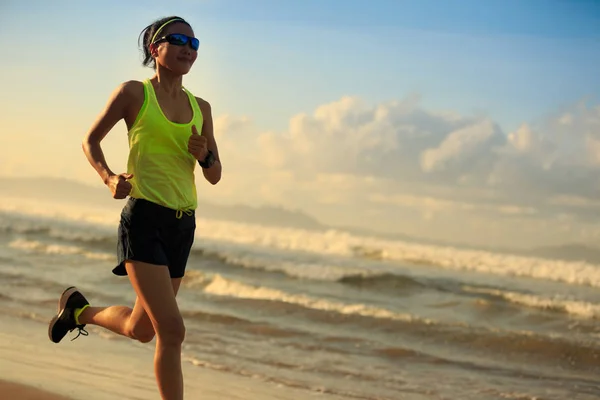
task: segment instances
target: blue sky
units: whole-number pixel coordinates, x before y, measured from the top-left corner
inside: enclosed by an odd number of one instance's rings
[[[287,1],[269,0],[239,1],[195,1],[204,11],[223,19],[276,21],[325,27],[360,30],[384,26],[402,28],[482,35],[493,34],[526,34],[550,37],[582,37],[598,35],[598,23],[600,4],[592,0],[526,0],[485,1],[469,0],[422,0],[418,1],[394,0],[376,0],[367,2],[362,0],[323,0]]]
[[[192,22],[203,45],[197,69],[189,77],[193,90],[213,101],[218,112],[253,115],[265,128],[283,128],[290,116],[346,95],[357,95],[371,102],[402,98],[414,92],[419,92],[425,105],[467,113],[488,113],[510,131],[524,120],[535,119],[564,105],[600,93],[600,79],[595,71],[600,60],[600,2],[555,0],[505,1],[344,1],[207,0],[163,2],[153,1],[137,2],[107,1],[100,6],[93,2],[60,1],[55,3],[13,1],[3,6],[5,19],[0,41],[4,42],[16,31],[28,38],[27,43],[60,52],[72,46],[69,56],[83,69],[103,64],[99,87],[114,86],[139,64],[136,42],[138,32],[155,17],[178,13]],[[38,65],[53,64],[52,59],[39,60],[41,54],[29,52],[26,60]],[[16,58],[11,62],[21,66],[24,59]],[[140,76],[151,71],[139,70]]]
[[[577,164],[576,176],[600,177],[600,141],[596,142],[594,106],[600,103],[600,2],[578,0],[436,1],[276,0],[85,1],[8,1],[0,4],[0,47],[3,51],[0,110],[0,175],[54,175],[100,184],[81,152],[80,141],[116,86],[125,80],[150,78],[152,71],[142,67],[137,41],[140,31],[156,18],[176,14],[189,20],[201,42],[198,61],[183,82],[193,93],[210,101],[219,126],[227,175],[218,187],[200,190],[200,196],[215,196],[231,202],[274,203],[303,208],[324,221],[353,225],[362,221],[385,230],[393,230],[413,217],[412,228],[422,234],[450,235],[455,223],[468,217],[463,210],[496,210],[472,204],[494,197],[487,193],[489,182],[528,183],[514,193],[543,200],[554,187],[557,195]],[[404,179],[414,172],[413,182],[434,182],[435,169],[427,172],[419,162],[426,155],[432,167],[455,162],[467,169],[486,164],[500,153],[485,143],[502,143],[502,154],[518,153],[523,159],[501,159],[489,172],[483,187],[463,189],[473,171],[454,169],[460,175],[439,182],[439,188],[408,186]],[[114,169],[124,168],[127,151],[126,133],[122,124],[104,141],[107,158]],[[355,173],[362,169],[345,159],[367,142],[377,147],[368,153],[380,162],[367,180]],[[512,229],[503,214],[472,219],[473,227],[498,225],[497,238],[525,239],[505,234]],[[501,212],[530,212],[532,206],[497,189],[506,205]],[[474,120],[472,128],[453,134],[456,123],[438,116],[447,111],[463,117],[460,127]],[[306,167],[330,169],[329,153],[339,167],[316,175],[311,182],[303,180]],[[291,167],[280,162],[295,159],[294,151],[322,144]],[[406,112],[388,105],[389,101],[407,105],[416,95],[420,109]],[[544,222],[530,222],[532,236],[550,234]],[[600,239],[600,228],[578,227],[586,238]],[[498,139],[483,119],[488,118],[500,127],[505,139]],[[574,157],[557,153],[568,144],[582,152]],[[287,140],[290,129],[313,142]],[[587,204],[585,200],[562,197],[554,203]],[[388,171],[395,180],[382,182],[375,171]],[[413,132],[421,132],[429,141],[411,143]],[[597,184],[589,180],[571,184],[589,188]],[[577,111],[576,104],[584,101],[591,108]],[[569,225],[560,232],[571,235],[576,229]],[[366,103],[343,100],[344,96],[354,96]],[[546,146],[538,137],[547,136],[552,145]],[[474,227],[470,239],[482,237]],[[413,164],[398,165],[402,156]],[[549,165],[562,165],[563,170],[553,171]],[[231,126],[241,126],[239,133],[231,132]],[[390,217],[403,214],[402,222]]]

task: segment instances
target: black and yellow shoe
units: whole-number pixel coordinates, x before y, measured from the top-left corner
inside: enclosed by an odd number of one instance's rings
[[[71,340],[74,340],[81,335],[87,336],[88,332],[84,329],[85,325],[78,322],[78,317],[85,308],[89,307],[89,303],[77,288],[73,287],[68,287],[62,294],[59,300],[58,309],[58,313],[50,322],[48,330],[48,334],[51,341],[55,343],[59,343],[67,333],[77,329],[79,330],[78,335]]]

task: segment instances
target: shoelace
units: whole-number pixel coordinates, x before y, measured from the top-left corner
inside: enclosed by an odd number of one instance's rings
[[[82,326],[78,326],[70,331],[71,333],[74,329],[78,329],[78,334],[72,339],[70,340],[72,341],[78,338],[80,335],[87,336],[90,334],[84,329],[83,324]]]

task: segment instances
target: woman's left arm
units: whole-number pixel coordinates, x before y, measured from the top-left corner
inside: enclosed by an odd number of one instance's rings
[[[218,183],[221,179],[222,167],[214,134],[212,113],[210,104],[206,101],[200,98],[196,97],[199,106],[203,116],[203,123],[201,135],[205,137],[207,141],[207,149],[212,152],[214,159],[214,163],[208,168],[202,168],[203,174],[207,181],[214,185]]]

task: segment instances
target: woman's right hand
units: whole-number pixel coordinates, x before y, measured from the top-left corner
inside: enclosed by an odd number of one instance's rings
[[[106,183],[110,190],[114,199],[123,199],[127,197],[130,193],[132,189],[132,186],[130,182],[127,181],[132,178],[133,178],[133,174],[125,173],[117,175],[112,175],[108,178]]]

